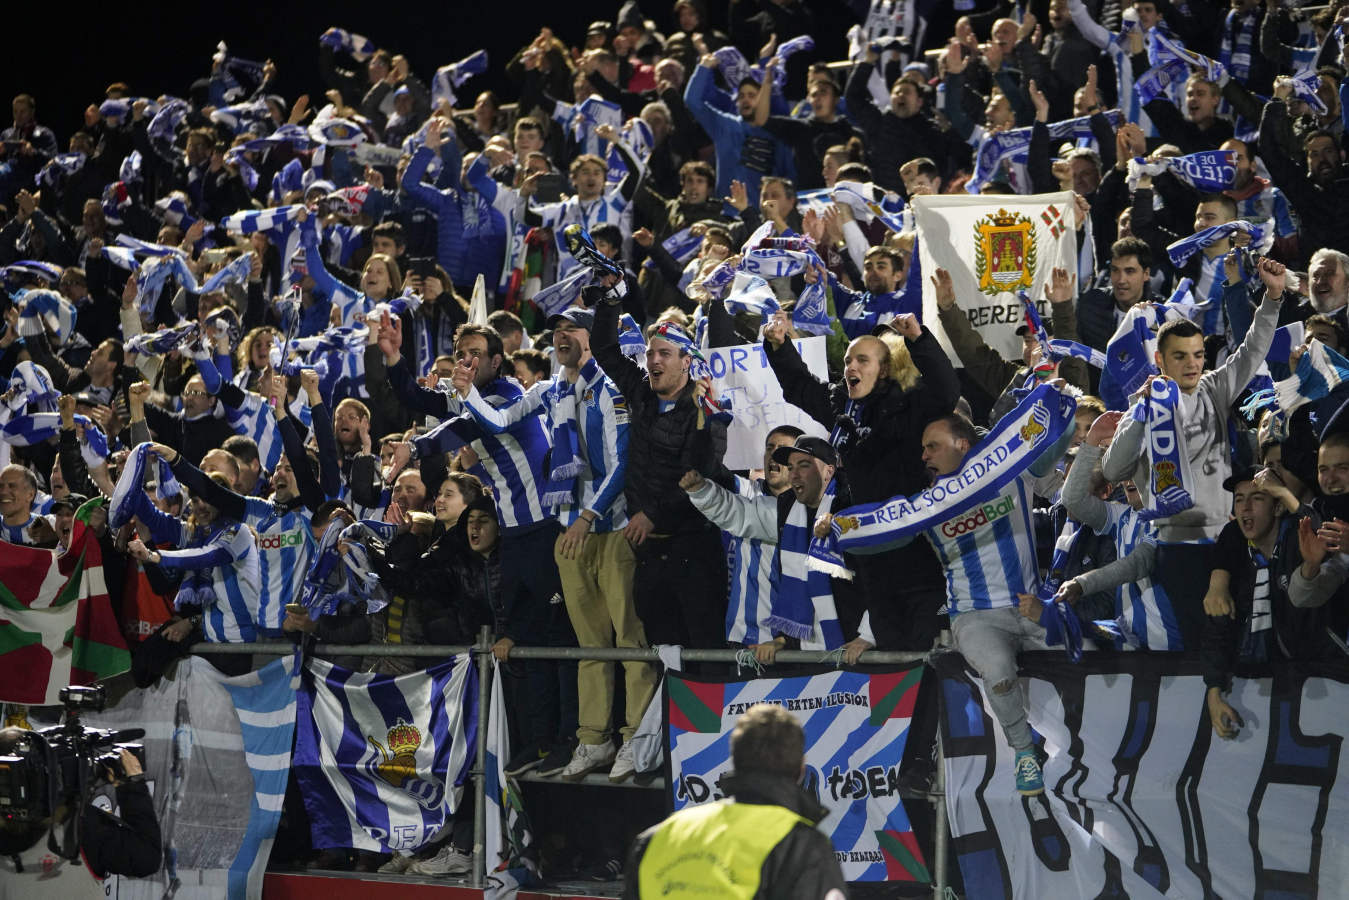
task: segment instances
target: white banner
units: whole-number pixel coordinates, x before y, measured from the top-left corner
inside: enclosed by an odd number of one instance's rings
[[[1022,659],[1028,687],[1030,726],[1043,739],[1045,795],[1025,799],[1014,790],[1013,753],[961,657],[953,653],[933,661],[941,677],[942,728],[951,834],[968,896],[986,898],[1101,897],[1337,897],[1349,879],[1349,778],[1349,755],[1343,752],[1349,689],[1343,668],[1326,667],[1323,674],[1276,667],[1273,677],[1236,680],[1228,702],[1245,721],[1234,740],[1218,739],[1210,725],[1199,666],[1174,654],[1125,654],[1072,666],[1061,654],[1027,654]]]
[[[712,370],[716,396],[731,399],[733,420],[728,432],[728,445],[724,461],[727,468],[734,471],[762,468],[764,442],[771,429],[784,425],[794,425],[813,435],[827,437],[829,432],[798,408],[786,402],[760,343],[703,350]],[[827,381],[826,337],[819,336],[795,340],[796,347],[806,365],[816,377]]]
[[[928,195],[912,198],[923,278],[923,323],[931,329],[956,364],[960,365],[939,321],[931,276],[939,266],[951,272],[958,305],[987,344],[1009,361],[1021,358],[1022,339],[1014,333],[1024,318],[1017,290],[1027,290],[1048,325],[1048,306],[1043,290],[1055,266],[1077,273],[1077,252],[1074,196],[1072,191],[1037,195]]]

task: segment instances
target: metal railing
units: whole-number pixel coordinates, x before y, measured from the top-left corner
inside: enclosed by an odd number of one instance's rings
[[[476,645],[321,644],[323,656],[442,658],[464,654],[476,656],[480,716],[489,707],[492,670],[492,641],[488,629],[484,628]],[[948,820],[944,792],[944,756],[938,728],[935,781],[926,799],[934,804],[934,825],[932,878],[933,894],[939,900],[947,895],[946,871],[949,848]],[[473,864],[470,883],[473,888],[485,888],[486,778],[486,728],[483,722],[476,731],[475,764],[471,773],[475,791]],[[511,647],[508,659],[643,661],[661,664],[656,649],[559,647]],[[287,640],[251,643],[198,643],[191,647],[192,653],[246,655],[286,655],[294,652],[295,645]],[[842,665],[839,651],[779,650],[772,665],[785,664]],[[681,661],[743,664],[745,650],[681,649]],[[928,652],[865,651],[858,665],[887,665],[927,661]]]

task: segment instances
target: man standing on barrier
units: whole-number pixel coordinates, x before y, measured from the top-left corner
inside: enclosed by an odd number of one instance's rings
[[[844,900],[844,881],[830,839],[815,827],[828,812],[799,786],[805,770],[805,734],[796,719],[780,706],[759,703],[740,716],[729,740],[734,771],[721,780],[731,798],[683,809],[638,836],[629,857],[622,896],[627,900],[662,897],[762,898],[766,900]]]

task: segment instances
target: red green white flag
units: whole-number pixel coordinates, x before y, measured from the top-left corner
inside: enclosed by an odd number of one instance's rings
[[[100,545],[88,523],[91,512],[104,504],[102,498],[89,501],[77,511],[69,551],[50,550],[0,543],[0,701],[36,705],[57,704],[61,688],[71,684],[91,684],[130,669],[130,655],[112,610],[105,582]]]

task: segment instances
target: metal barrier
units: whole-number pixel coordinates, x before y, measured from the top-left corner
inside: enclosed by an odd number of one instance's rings
[[[476,645],[411,645],[381,644],[361,645],[323,644],[321,649],[324,656],[358,655],[368,657],[446,658],[466,653],[476,656],[479,679],[479,711],[487,710],[490,700],[492,642],[489,630],[484,628]],[[949,849],[948,821],[944,792],[944,755],[938,728],[935,781],[926,799],[934,804],[934,832],[932,869],[934,898],[943,899],[947,891],[946,869]],[[636,661],[661,663],[656,650],[635,648],[515,647],[508,652],[509,659]],[[475,785],[475,807],[472,887],[485,887],[486,775],[486,726],[482,722],[476,732],[475,765],[471,772]],[[296,646],[288,641],[250,643],[199,643],[191,646],[192,653],[251,655],[288,655]],[[780,651],[776,654],[775,663],[841,665],[839,651]],[[865,651],[858,664],[891,664],[927,661],[927,652]],[[714,662],[736,664],[742,651],[732,650],[682,649],[681,660],[689,662]]]

